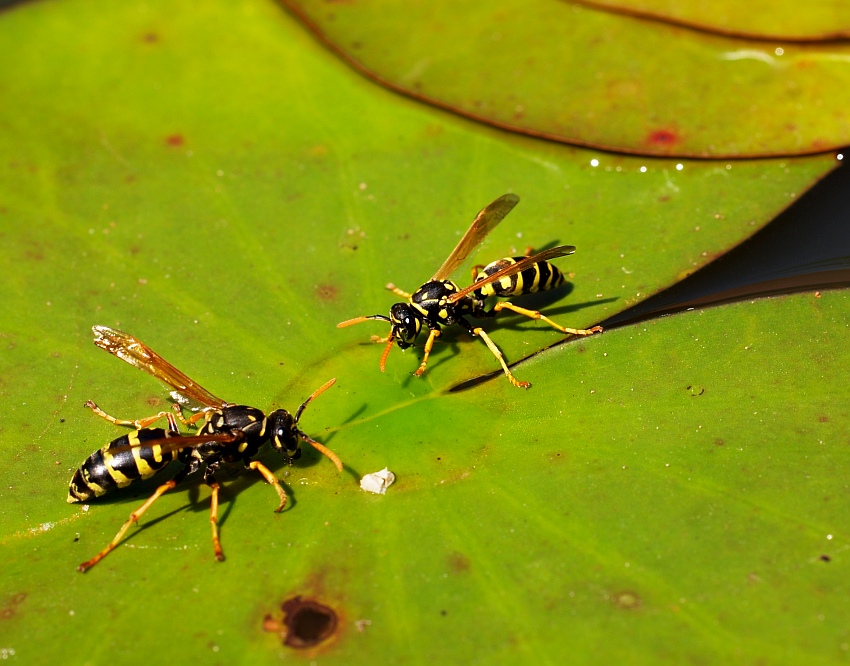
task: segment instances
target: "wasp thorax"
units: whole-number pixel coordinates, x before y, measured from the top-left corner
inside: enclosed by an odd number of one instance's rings
[[[441,301],[455,292],[458,291],[458,287],[452,282],[448,280],[432,280],[422,286],[413,294],[412,299],[414,303],[421,304],[426,307],[430,305]]]
[[[294,419],[290,413],[283,409],[279,409],[268,415],[268,425],[271,443],[274,448],[289,458],[296,459],[301,456],[300,440]]]
[[[397,303],[390,309],[390,320],[392,324],[391,336],[397,341],[399,347],[403,349],[409,347],[419,333],[421,326],[421,322],[417,312],[409,303]]]

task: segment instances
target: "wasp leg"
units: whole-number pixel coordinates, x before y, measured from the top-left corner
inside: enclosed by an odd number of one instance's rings
[[[208,463],[207,467],[204,472],[204,481],[211,491],[210,517],[210,521],[214,554],[217,561],[222,561],[225,559],[219,538],[218,525],[218,516],[219,496],[220,486],[214,475],[221,463],[217,458]]]
[[[389,336],[385,337],[382,338],[376,335],[373,335],[369,337],[372,342],[383,344],[389,342],[390,338]]]
[[[472,329],[472,333],[481,337],[490,350],[496,357],[500,363],[507,378],[514,386],[521,388],[528,388],[532,385],[528,382],[521,382],[516,379],[509,369],[501,352],[486,333],[479,327]]]
[[[163,411],[151,416],[140,419],[130,420],[118,419],[106,413],[97,406],[93,401],[89,400],[84,405],[89,408],[98,416],[116,425],[132,427],[139,429],[146,428],[161,418],[165,418],[172,422],[172,417],[170,412]],[[176,430],[176,424],[174,429]]]
[[[408,300],[411,296],[411,294],[402,290],[396,286],[392,283],[388,283],[385,288],[402,297]]]
[[[475,264],[471,269],[471,277],[473,282],[475,282],[480,272],[485,266],[482,264]]]
[[[195,424],[200,420],[206,417],[208,413],[207,411],[199,411],[192,414],[187,419],[184,415],[180,403],[175,403],[171,406],[173,411],[182,424],[191,427],[197,427]]]
[[[274,511],[279,513],[283,510],[287,502],[287,495],[277,479],[269,469],[261,463],[257,461],[251,461],[248,466],[250,469],[258,471],[268,483],[272,485],[280,497],[280,506]]]
[[[504,309],[508,309],[533,319],[538,319],[544,321],[554,328],[566,334],[583,335],[593,335],[591,334],[602,332],[602,327],[596,326],[589,329],[576,329],[563,327],[553,321],[544,315],[537,311],[531,310],[516,306],[507,301],[503,301],[496,304],[491,312],[495,314]]]
[[[421,376],[425,371],[429,355],[433,347],[434,341],[441,333],[439,329],[431,329],[427,340],[424,346],[424,355],[421,364],[414,374],[416,376]]]
[[[133,523],[138,521],[150,507],[160,496],[180,483],[190,470],[190,465],[183,469],[171,480],[159,486],[151,496],[140,508],[133,512],[110,543],[105,548],[92,558],[78,566],[78,572],[85,572],[96,564],[112,551],[116,547],[123,537],[126,532]]]
[[[221,561],[225,560],[220,541],[217,523],[218,513],[218,498],[220,486],[214,479],[207,482],[211,490],[210,524],[211,524],[213,547],[216,560]]]

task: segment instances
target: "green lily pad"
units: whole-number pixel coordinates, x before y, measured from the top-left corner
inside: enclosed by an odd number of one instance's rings
[[[803,41],[814,41],[846,38],[850,33],[850,7],[825,0],[807,3],[803,6],[793,2],[750,2],[745,4],[730,2],[713,2],[710,6],[696,0],[688,0],[673,2],[666,0],[580,0],[582,4],[641,17],[677,23],[703,30],[760,39]]]
[[[432,275],[480,207],[508,190],[523,198],[473,259],[486,261],[527,245],[575,244],[579,252],[559,261],[573,284],[540,305],[565,326],[592,325],[699,267],[768,221],[835,165],[828,156],[725,164],[623,158],[510,135],[399,98],[356,76],[317,45],[278,7],[255,0],[194,6],[68,2],[27,3],[0,13],[0,53],[17,66],[0,73],[0,86],[16,104],[1,107],[0,255],[7,269],[0,284],[1,483],[0,488],[0,656],[30,662],[143,663],[153,655],[249,664],[307,658],[332,662],[398,659],[515,663],[567,650],[579,660],[608,656],[655,662],[660,657],[841,657],[846,533],[840,506],[846,409],[834,407],[846,364],[845,292],[779,299],[677,316],[550,349],[514,369],[534,387],[521,392],[500,377],[465,392],[450,387],[499,366],[481,342],[447,332],[422,379],[412,377],[421,350],[392,351],[385,375],[378,370],[377,325],[337,330],[337,321],[387,310],[394,297],[382,288],[389,279],[408,289]],[[277,496],[256,474],[222,474],[221,538],[227,561],[214,562],[208,524],[208,490],[197,479],[162,497],[113,553],[84,576],[74,568],[103,547],[156,485],[136,486],[84,508],[64,502],[71,473],[87,455],[124,431],[90,415],[82,403],[90,398],[118,417],[137,418],[167,407],[166,392],[153,380],[91,345],[91,324],[116,326],[133,333],[214,393],[237,403],[292,409],[331,376],[338,384],[308,407],[300,424],[344,459],[343,474],[314,451],[289,469],[270,453],[261,457],[285,483],[291,502],[276,515]],[[339,616],[334,636],[306,653],[281,644],[282,602],[298,595],[323,602]],[[541,350],[563,337],[542,324],[508,316],[486,325],[511,361]],[[386,496],[367,495],[357,487],[360,476],[386,466],[399,477]]]
[[[836,149],[850,143],[850,126],[846,90],[850,90],[849,46],[840,42],[817,45],[781,45],[716,36],[553,0],[505,0],[499,3],[455,2],[400,3],[377,0],[330,4],[319,0],[280,0],[295,15],[358,70],[390,88],[435,105],[496,126],[564,142],[629,153],[723,158],[803,154]]]

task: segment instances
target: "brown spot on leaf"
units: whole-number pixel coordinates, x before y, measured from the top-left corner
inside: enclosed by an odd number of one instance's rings
[[[16,614],[18,606],[25,601],[28,595],[25,593],[19,593],[12,596],[4,607],[0,611],[0,620],[4,620],[12,618]]]
[[[142,41],[146,43],[155,43],[159,41],[159,35],[154,32],[147,32],[142,37]]]
[[[471,562],[468,557],[461,553],[456,551],[454,551],[448,555],[447,564],[450,571],[455,574],[460,574],[468,572],[471,567]]]
[[[185,138],[180,134],[172,134],[167,136],[165,140],[167,145],[175,147],[182,146],[185,142]]]
[[[270,616],[264,617],[263,626],[264,631],[280,633],[284,644],[297,649],[303,649],[315,647],[326,642],[338,633],[339,621],[338,615],[331,607],[309,598],[304,598],[299,595],[286,600],[281,607],[284,615],[281,623]]]
[[[661,146],[671,146],[679,143],[679,137],[677,133],[668,129],[661,129],[650,132],[647,138],[647,142],[652,145]]]
[[[822,415],[818,417],[818,421],[822,423],[825,423],[830,421],[829,417],[825,415]]]
[[[327,301],[331,301],[336,300],[338,293],[337,287],[331,284],[321,284],[316,287],[315,291],[316,295],[320,300]]]

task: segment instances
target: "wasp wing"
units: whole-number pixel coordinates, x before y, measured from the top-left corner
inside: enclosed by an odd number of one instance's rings
[[[575,246],[558,246],[531,256],[526,257],[515,263],[510,265],[463,289],[453,294],[447,299],[449,303],[453,303],[457,302],[472,292],[486,285],[520,272],[541,261],[545,261],[554,258],[571,254],[576,250]]]
[[[447,259],[430,280],[443,280],[449,277],[468,256],[475,247],[482,242],[485,238],[519,202],[519,196],[510,193],[499,197],[479,212],[472,224]]]
[[[221,408],[229,404],[209,392],[172,365],[143,343],[127,333],[105,326],[95,325],[92,330],[95,336],[94,344],[124,361],[144,371],[162,381],[173,389],[171,395],[179,403],[187,406],[195,411],[213,408]],[[195,403],[199,407],[192,407],[191,403]]]
[[[149,440],[135,444],[109,448],[109,454],[115,454],[136,449],[158,447],[165,453],[177,451],[188,448],[194,448],[203,444],[213,442],[230,443],[243,438],[240,430],[235,432],[204,435],[177,435]]]

